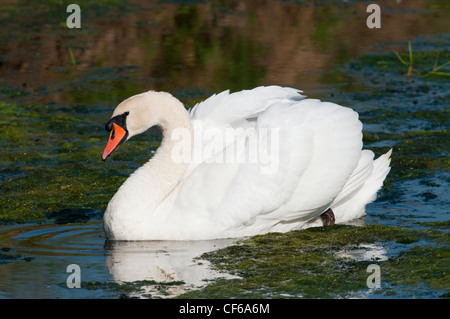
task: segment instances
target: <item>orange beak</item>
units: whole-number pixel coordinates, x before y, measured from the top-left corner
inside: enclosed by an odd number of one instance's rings
[[[108,142],[102,156],[102,160],[105,161],[108,156],[124,141],[127,135],[127,132],[123,128],[118,125],[114,123],[113,122],[113,127],[110,134]]]

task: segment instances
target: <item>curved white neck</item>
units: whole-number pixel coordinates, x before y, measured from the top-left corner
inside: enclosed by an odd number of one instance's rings
[[[128,197],[127,203],[135,208],[139,207],[140,209],[126,208],[134,214],[146,213],[145,214],[153,212],[164,199],[176,188],[183,176],[189,164],[189,161],[181,161],[173,153],[182,148],[190,153],[192,149],[193,129],[189,115],[182,103],[177,100],[177,103],[166,104],[160,107],[160,117],[158,125],[161,128],[163,137],[161,144],[154,155],[150,160],[131,175],[120,188],[115,197],[121,198],[123,196]],[[181,132],[185,132],[183,139],[173,139],[174,133]]]

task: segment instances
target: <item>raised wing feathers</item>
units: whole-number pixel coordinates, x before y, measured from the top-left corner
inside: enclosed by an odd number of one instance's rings
[[[204,183],[202,196],[208,197],[207,204],[200,209],[211,212],[212,219],[227,227],[258,223],[262,221],[287,222],[291,220],[308,220],[315,217],[331,205],[357,166],[361,153],[362,144],[361,125],[356,112],[332,103],[309,99],[303,100],[297,90],[275,87],[269,87],[235,93],[223,92],[208,99],[194,108],[191,112],[192,119],[204,119],[210,124],[204,124],[207,128],[228,127],[238,128],[243,126],[253,128],[230,143],[238,153],[235,162],[227,164],[223,174],[219,173],[222,167],[216,163],[201,162],[191,170],[193,179]],[[256,144],[258,151],[258,159],[252,161],[248,156]],[[216,183],[210,182],[205,178],[214,170]],[[224,156],[225,148],[220,152],[216,152],[216,156]],[[189,199],[185,197],[185,204],[189,204]]]

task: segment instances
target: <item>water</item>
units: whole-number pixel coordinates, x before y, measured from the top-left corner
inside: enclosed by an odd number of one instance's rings
[[[105,252],[101,232],[101,227],[100,223],[90,224],[84,225],[69,225],[65,226],[45,225],[24,225],[3,227],[1,232],[2,244],[8,246],[8,255],[15,257],[5,261],[0,270],[2,280],[1,285],[1,296],[8,298],[74,298],[95,297],[92,293],[75,289],[69,290],[66,285],[67,277],[71,274],[66,272],[68,264],[78,264],[83,269],[82,280],[91,278],[104,279],[109,278],[105,262]]]
[[[450,265],[438,263],[447,258],[448,240],[429,237],[428,232],[447,232],[450,212],[448,142],[450,89],[447,76],[426,75],[432,68],[449,61],[449,8],[445,1],[386,1],[380,4],[382,12],[381,29],[368,29],[365,24],[367,3],[355,1],[267,1],[263,3],[248,1],[221,2],[123,1],[110,0],[98,5],[82,0],[82,29],[66,29],[66,5],[42,1],[3,2],[0,6],[0,149],[0,191],[2,202],[0,213],[0,298],[73,298],[172,297],[210,283],[214,277],[243,277],[249,288],[239,290],[222,283],[222,297],[262,294],[256,297],[289,296],[322,296],[301,287],[303,278],[298,278],[298,285],[281,290],[271,275],[262,276],[268,281],[258,282],[244,262],[238,267],[240,250],[227,251],[231,266],[226,267],[227,259],[219,263],[220,273],[210,266],[214,257],[195,259],[203,254],[230,245],[234,241],[117,243],[105,242],[101,220],[104,209],[112,195],[131,172],[144,163],[159,144],[161,134],[156,128],[134,139],[108,163],[99,159],[108,137],[103,127],[115,106],[129,96],[151,89],[169,91],[190,106],[221,90],[229,89],[233,91],[274,84],[301,88],[308,97],[331,101],[355,108],[364,124],[364,145],[379,155],[393,147],[392,170],[377,201],[367,207],[368,215],[358,224],[403,227],[421,232],[414,241],[395,242],[395,237],[373,242],[366,238],[323,251],[358,262],[344,267],[365,272],[364,262],[378,261],[386,269],[394,266],[397,257],[406,265],[430,261],[424,268],[431,270],[422,277],[409,281],[385,277],[388,292],[369,292],[357,284],[330,297],[398,298],[414,296],[424,298],[439,298],[450,290],[449,279],[432,277],[448,272]],[[70,263],[81,267],[81,289],[68,289],[66,282]],[[393,50],[408,61],[408,41],[412,44],[414,60],[412,77],[407,77],[408,67],[398,60]],[[422,253],[422,259],[400,259],[415,254],[415,246],[432,249]],[[264,249],[277,251],[281,245],[270,239]],[[286,282],[295,278],[295,272],[286,269]],[[260,261],[269,266],[275,253]],[[257,269],[272,274],[278,267]],[[309,271],[329,271],[318,266]],[[439,71],[449,73],[448,65]],[[328,286],[320,281],[314,285]]]
[[[151,298],[174,296],[206,285],[208,280],[234,277],[227,274],[212,270],[208,261],[197,258],[204,253],[232,244],[235,240],[223,240],[184,242],[174,241],[130,242],[105,242],[101,222],[96,221],[83,224],[71,224],[55,226],[54,224],[38,225],[3,226],[0,235],[2,245],[6,245],[8,249],[3,248],[3,254],[11,258],[0,258],[1,298],[117,298],[127,292],[127,297]],[[67,267],[73,264],[80,266],[80,277],[81,289],[70,287],[74,280],[68,277],[75,273]],[[134,285],[131,293],[119,284],[140,281],[140,285]],[[118,285],[107,285],[111,283],[118,283]]]

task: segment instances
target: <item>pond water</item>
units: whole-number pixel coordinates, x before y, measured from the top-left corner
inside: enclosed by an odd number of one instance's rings
[[[72,298],[173,297],[220,279],[221,291],[213,284],[199,297],[218,296],[294,297],[435,298],[446,296],[450,292],[448,222],[450,214],[449,110],[450,8],[447,1],[385,1],[381,3],[381,29],[371,29],[366,26],[368,2],[302,1],[138,1],[106,0],[99,4],[86,0],[76,2],[82,8],[80,29],[68,29],[66,6],[61,1],[5,1],[0,4],[0,146],[2,153],[0,160],[0,298]],[[358,222],[368,234],[337,246],[329,242],[301,241],[311,260],[317,257],[307,242],[313,242],[340,260],[325,260],[344,269],[363,269],[364,284],[366,263],[375,260],[391,271],[386,277],[386,290],[372,291],[355,284],[333,294],[322,290],[311,291],[294,270],[284,270],[291,278],[267,277],[260,282],[245,262],[245,248],[264,244],[264,251],[278,251],[283,246],[269,237],[244,243],[214,255],[213,251],[232,245],[236,241],[116,243],[105,242],[101,218],[109,199],[130,173],[145,162],[161,141],[160,132],[155,128],[136,138],[104,164],[100,158],[108,136],[103,127],[116,105],[129,96],[151,89],[169,91],[190,107],[214,93],[227,89],[234,91],[272,84],[300,88],[308,97],[326,100],[355,108],[364,124],[364,145],[379,155],[393,147],[392,170],[377,201],[367,207],[367,216]],[[408,275],[409,280],[398,279],[399,260],[405,265],[413,263],[435,273],[435,277],[425,271]],[[66,280],[72,274],[66,270],[69,264],[78,264],[81,270],[81,289],[69,289]],[[258,270],[272,273],[277,269],[263,268],[276,262],[260,253]],[[349,229],[337,227],[326,234],[339,237]],[[242,278],[249,285],[236,289],[236,278]],[[412,231],[407,240],[399,235],[404,227]],[[318,266],[311,266],[310,273],[326,271]],[[329,286],[328,278],[313,285]],[[280,242],[290,240],[290,235],[275,238]],[[380,241],[371,237],[370,232],[381,235]],[[293,244],[285,249],[295,251],[298,247]],[[298,236],[315,236],[313,231]],[[380,224],[387,229],[369,228]]]
[[[111,242],[105,241],[101,222],[93,221],[88,223],[59,225],[49,224],[36,225],[34,224],[5,226],[0,233],[1,245],[6,245],[8,249],[3,248],[3,254],[10,258],[4,258],[0,273],[2,291],[0,297],[7,298],[112,298],[120,296],[153,298],[177,295],[205,285],[206,281],[218,278],[233,278],[233,276],[212,270],[209,262],[198,258],[203,253],[230,245],[236,240],[193,241]],[[80,289],[72,288],[77,279],[70,275],[79,274],[67,266],[74,264],[79,266]],[[132,282],[134,284],[121,286],[113,283],[127,283]]]

